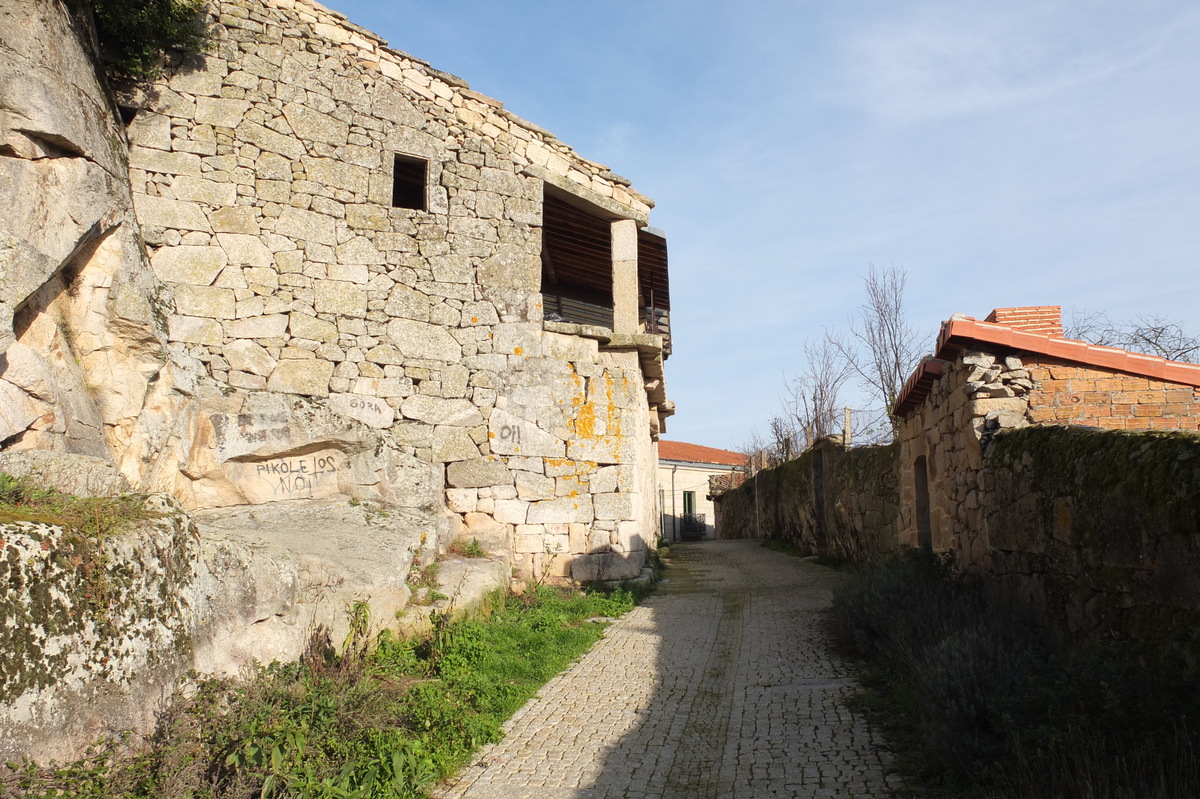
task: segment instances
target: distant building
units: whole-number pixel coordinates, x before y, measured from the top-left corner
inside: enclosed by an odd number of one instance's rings
[[[745,468],[747,458],[740,453],[681,442],[659,440],[658,445],[659,504],[661,509],[661,533],[664,542],[715,538],[717,529],[716,508],[710,497],[710,478],[716,477],[718,482],[729,481],[732,486]]]

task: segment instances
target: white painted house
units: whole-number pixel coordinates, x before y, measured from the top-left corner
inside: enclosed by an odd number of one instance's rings
[[[660,530],[664,544],[678,541],[716,538],[715,505],[709,498],[709,477],[716,475],[724,475],[745,469],[746,457],[740,453],[681,442],[659,440],[658,445],[659,466],[658,471],[660,519]]]

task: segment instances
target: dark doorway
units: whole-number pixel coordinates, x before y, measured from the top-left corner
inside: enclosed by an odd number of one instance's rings
[[[915,500],[918,547],[927,550],[932,550],[932,543],[927,461],[926,456],[922,455],[917,458],[914,463]]]

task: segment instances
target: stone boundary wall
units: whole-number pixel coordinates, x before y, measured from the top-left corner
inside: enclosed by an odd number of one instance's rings
[[[1190,386],[1120,373],[1114,369],[1081,365],[1034,353],[970,350],[941,363],[941,374],[930,384],[928,396],[905,416],[901,425],[900,485],[902,514],[901,544],[922,545],[917,499],[922,457],[928,496],[928,536],[934,550],[958,550],[965,565],[975,565],[987,558],[987,543],[977,535],[983,524],[981,513],[986,499],[980,495],[978,479],[988,441],[1003,431],[1054,423],[1118,430],[1152,429],[1193,430],[1200,428],[1200,391]]]
[[[896,547],[899,514],[896,470],[898,445],[846,449],[826,441],[780,467],[764,470],[719,498],[718,538],[760,537],[780,540],[822,556],[842,560],[863,561]]]
[[[1070,635],[1106,634],[1135,635],[1160,643],[1190,640],[1200,625],[1200,436],[1177,432],[1132,432],[1057,426],[1032,426],[994,432],[980,450],[980,467],[972,472],[975,527],[947,547],[968,570],[994,578],[996,589],[1033,609],[1048,627]],[[720,497],[721,538],[775,538],[822,556],[859,561],[878,556],[899,545],[899,445],[844,450],[825,444],[782,466],[764,471]]]
[[[1099,631],[1168,638],[1183,631],[1193,637],[1200,626],[1200,436],[1175,433],[1125,433],[1076,428],[1046,427],[1003,432],[988,448],[979,477],[982,494],[982,526],[990,556],[985,570],[1004,587],[1071,634]]]

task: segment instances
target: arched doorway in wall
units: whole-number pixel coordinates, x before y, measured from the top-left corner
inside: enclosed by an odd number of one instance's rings
[[[932,550],[932,537],[931,532],[929,487],[927,457],[923,455],[916,458],[914,464],[915,504],[918,547],[927,550]]]

